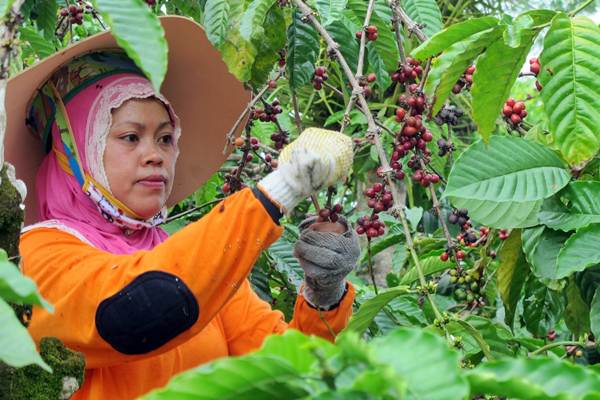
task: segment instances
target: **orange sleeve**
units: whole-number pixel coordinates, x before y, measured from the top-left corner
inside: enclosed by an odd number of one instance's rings
[[[85,354],[88,368],[108,366],[160,354],[180,345],[198,333],[218,312],[244,282],[258,255],[281,235],[282,231],[250,189],[245,189],[222,201],[206,216],[184,228],[153,249],[140,251],[127,255],[115,255],[88,245],[69,234],[55,229],[43,228],[34,229],[22,235],[20,246],[23,272],[35,280],[42,295],[54,305],[55,310],[52,315],[39,307],[34,310],[30,331],[37,342],[43,336],[57,336],[69,347]],[[99,335],[94,317],[101,302],[117,293],[140,275],[149,271],[161,271],[174,275],[187,285],[199,305],[199,316],[193,325],[158,348],[145,354],[128,355],[116,350]],[[134,320],[139,315],[130,315]]]
[[[282,333],[287,329],[297,329],[306,334],[312,334],[333,341],[334,339],[325,323],[321,318],[317,310],[308,305],[303,296],[298,295],[295,306],[293,318],[290,324],[286,323],[282,312],[272,309],[268,303],[259,298],[252,289],[247,279],[234,297],[224,306],[219,315],[223,324],[230,354],[235,355],[240,355],[259,348],[267,336],[274,333]],[[338,307],[330,311],[323,311],[322,316],[336,334],[345,328],[352,313],[352,306],[354,299],[354,287],[348,282],[348,289]]]

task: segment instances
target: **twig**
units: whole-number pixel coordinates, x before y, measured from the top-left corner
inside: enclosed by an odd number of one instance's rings
[[[419,40],[423,42],[427,40],[427,37],[419,27],[405,12],[400,6],[397,1],[391,1],[390,6],[392,9],[394,16],[400,20],[406,27],[409,32],[414,33]]]
[[[240,124],[251,108],[261,99],[264,94],[269,88],[268,84],[261,89],[258,93],[248,104],[236,121],[226,136],[226,142],[223,150],[223,154],[226,154],[229,145],[233,144],[233,138]],[[283,75],[284,71],[283,69],[280,69],[274,79],[276,81]]]
[[[566,346],[574,346],[585,347],[583,346],[585,345],[580,342],[574,341],[562,341],[560,342],[556,342],[550,343],[537,349],[530,353],[529,354],[530,357],[542,353],[555,347]]]
[[[372,262],[371,247],[371,241],[369,237],[367,243],[368,267],[369,273],[374,287],[375,295],[378,295],[378,288],[375,279]]]
[[[406,57],[404,49],[403,39],[401,30],[400,19],[395,14],[392,18],[392,21],[394,28],[396,38],[399,52],[400,59],[402,64],[406,64]],[[393,9],[399,6],[398,0],[392,0],[389,6]]]
[[[216,199],[202,204],[193,208],[182,212],[172,216],[168,217],[163,224],[168,223],[172,221],[183,217],[194,212],[211,205],[219,202],[223,200],[224,199]]]
[[[296,93],[293,90],[292,94],[291,99],[292,97],[292,103],[294,111],[294,117],[296,125],[298,130],[298,134],[299,134],[303,131],[301,117],[299,111]]]

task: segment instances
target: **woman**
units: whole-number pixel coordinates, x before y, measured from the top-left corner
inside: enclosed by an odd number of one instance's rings
[[[223,131],[204,133],[203,126],[227,125],[214,107],[231,116],[241,110],[243,89],[228,75],[218,58],[210,79],[224,85],[234,107],[204,103],[213,109],[194,108],[188,104],[212,92],[198,93],[203,72],[188,73],[185,80],[196,96],[182,100],[180,91],[171,67],[184,63],[199,46],[209,46],[201,29],[190,20],[170,17],[162,20],[169,46],[169,70],[164,89],[171,103],[159,93],[123,53],[106,49],[114,46],[106,33],[79,43],[45,63],[61,65],[48,77],[39,66],[26,79],[17,77],[7,85],[7,104],[16,109],[18,82],[42,82],[28,108],[27,125],[38,135],[48,152],[40,166],[28,171],[27,162],[15,155],[23,128],[15,110],[8,108],[8,161],[13,162],[30,189],[27,222],[36,222],[24,228],[20,244],[23,272],[35,280],[41,292],[55,307],[53,315],[36,308],[30,327],[32,337],[57,336],[70,348],[84,353],[86,360],[85,382],[74,399],[132,399],[166,383],[174,374],[223,356],[243,354],[258,348],[266,336],[290,328],[332,339],[328,326],[319,318],[320,311],[336,333],[345,326],[350,315],[354,295],[352,285],[344,280],[356,261],[359,251],[355,233],[343,222],[343,233],[319,232],[311,228],[315,218],[304,221],[295,251],[306,273],[305,284],[297,300],[292,321],[288,326],[280,312],[274,311],[253,292],[246,278],[259,254],[282,234],[279,218],[309,194],[340,178],[336,164],[308,145],[291,152],[291,159],[261,180],[255,189],[246,188],[222,201],[208,215],[169,237],[158,226],[165,218],[167,205],[191,193],[200,183],[196,175],[210,176],[217,167]],[[189,149],[207,154],[200,162]],[[32,196],[37,204],[37,215],[32,216]],[[29,178],[37,171],[36,185]],[[182,146],[187,134],[194,138]],[[320,149],[333,153],[333,148]]]

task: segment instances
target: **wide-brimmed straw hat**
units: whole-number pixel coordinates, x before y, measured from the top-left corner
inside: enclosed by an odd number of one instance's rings
[[[180,150],[172,192],[168,200],[169,206],[177,203],[195,191],[223,164],[229,154],[222,151],[226,135],[250,99],[250,94],[236,78],[229,73],[217,50],[209,42],[202,27],[189,18],[177,16],[160,17],[168,45],[168,70],[160,91],[169,101],[180,119],[182,134],[179,144]],[[39,62],[8,81],[6,95],[7,128],[5,142],[5,159],[15,166],[17,178],[23,180],[27,186],[25,223],[30,224],[39,221],[35,183],[36,173],[45,155],[44,147],[39,139],[26,126],[27,107],[36,90],[41,87],[55,70],[72,59],[88,52],[119,47],[110,32],[103,32],[80,41]]]

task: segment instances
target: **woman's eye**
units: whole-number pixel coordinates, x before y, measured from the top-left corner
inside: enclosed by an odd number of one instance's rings
[[[160,139],[159,139],[162,144],[172,144],[173,142],[173,136],[172,134],[168,134],[160,137]]]
[[[138,140],[138,135],[134,134],[126,134],[128,135],[121,136],[121,139],[131,143],[139,141]]]

